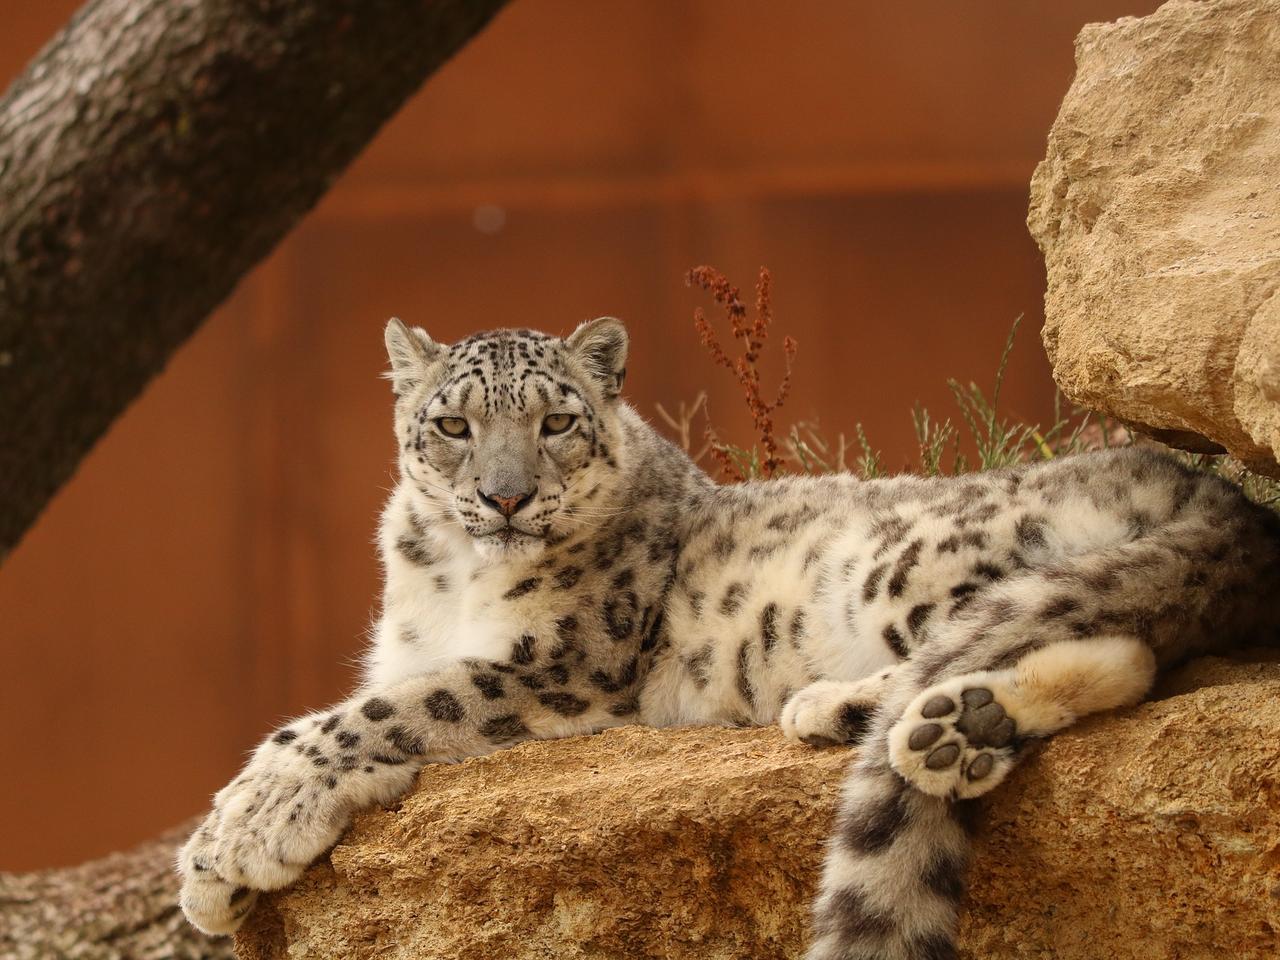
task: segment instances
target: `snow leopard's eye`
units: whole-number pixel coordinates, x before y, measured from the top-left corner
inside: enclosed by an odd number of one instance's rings
[[[560,413],[548,415],[543,422],[542,431],[544,435],[552,435],[563,434],[572,427],[576,419],[575,415]]]
[[[436,419],[435,423],[440,432],[451,438],[460,439],[469,436],[470,432],[466,419],[459,417],[442,417]]]

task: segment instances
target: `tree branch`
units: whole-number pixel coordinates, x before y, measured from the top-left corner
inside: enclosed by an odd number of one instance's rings
[[[506,0],[90,0],[0,99],[0,520],[1,561],[100,435],[252,266],[264,257],[420,84],[489,21]]]
[[[177,848],[202,818],[197,818],[133,849],[74,867],[27,874],[0,874],[0,956],[14,960],[43,960],[54,957],[82,957],[97,960],[233,960],[230,940],[208,938],[188,925],[178,906],[178,878],[172,867]]]

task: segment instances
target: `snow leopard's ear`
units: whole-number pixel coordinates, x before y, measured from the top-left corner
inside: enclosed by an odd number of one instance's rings
[[[392,381],[394,393],[400,396],[420,385],[429,366],[443,355],[444,348],[432,340],[423,328],[407,328],[399,319],[393,317],[387,322],[384,337],[391,368],[384,376]]]
[[[628,345],[628,335],[622,321],[611,317],[600,317],[580,325],[565,341],[571,355],[581,363],[588,373],[600,386],[605,398],[612,398],[620,393],[625,376]]]

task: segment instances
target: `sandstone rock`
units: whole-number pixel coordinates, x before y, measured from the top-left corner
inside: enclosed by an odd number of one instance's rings
[[[824,839],[848,753],[787,744],[776,729],[687,729],[658,731],[630,726],[594,737],[530,744],[455,766],[429,768],[399,808],[362,815],[345,839],[292,889],[263,898],[236,942],[242,960],[379,957],[388,960],[582,958],[799,958]],[[1239,662],[1201,660],[1164,681],[1161,700],[1086,722],[1046,743],[994,797],[983,814],[962,941],[968,958],[1054,958],[1058,960],[1258,960],[1279,955],[1280,889],[1280,662]]]
[[[1217,444],[1259,471],[1280,475],[1280,191],[1280,0],[1171,0],[1148,17],[1087,26],[1076,40],[1077,73],[1049,135],[1046,159],[1038,166],[1032,183],[1029,225],[1045,256],[1048,276],[1044,340],[1058,384],[1072,400],[1120,418],[1177,445],[1211,449]]]

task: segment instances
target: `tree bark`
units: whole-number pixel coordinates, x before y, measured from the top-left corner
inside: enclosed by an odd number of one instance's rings
[[[0,874],[0,956],[13,960],[50,960],[75,957],[84,960],[232,960],[232,940],[207,938],[188,924],[178,906],[178,879],[172,866],[177,847],[198,824],[199,817],[132,850],[75,867],[20,875]]]
[[[319,198],[379,128],[421,83],[491,19],[506,0],[90,0],[0,99],[0,561],[4,558],[98,437],[237,282]],[[191,437],[192,462],[199,462],[199,437]]]

